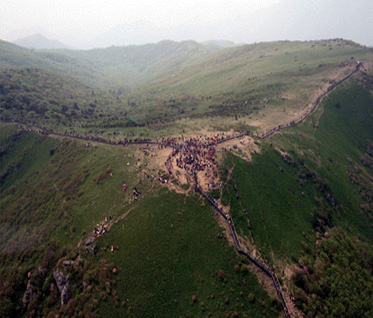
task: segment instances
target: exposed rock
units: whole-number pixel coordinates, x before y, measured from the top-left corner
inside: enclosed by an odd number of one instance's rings
[[[24,307],[26,307],[28,303],[29,303],[35,298],[36,294],[36,293],[33,289],[33,287],[29,280],[27,284],[27,288],[23,296],[22,301]]]
[[[45,277],[47,272],[47,269],[40,266],[38,268],[38,273],[39,273],[41,277]]]
[[[61,293],[64,287],[67,283],[69,278],[69,276],[65,274],[61,271],[57,269],[57,270],[54,271],[53,276],[56,282],[59,292]]]
[[[95,238],[96,237],[91,236],[86,240],[85,245],[85,246],[89,246],[90,245],[94,242]]]
[[[57,270],[53,272],[53,276],[56,282],[57,286],[58,289],[61,295],[61,305],[63,305],[67,304],[71,297],[69,292],[71,287],[71,284],[69,280],[69,276],[63,273],[62,271]]]
[[[70,290],[71,286],[70,282],[68,282],[63,289],[61,293],[61,305],[66,305],[69,301],[71,299]]]
[[[71,266],[72,265],[72,261],[68,260],[67,260],[63,262],[63,266],[67,267],[65,266]]]
[[[97,246],[93,246],[92,245],[84,247],[83,246],[83,250],[86,250],[92,254],[96,255],[96,254],[98,250]]]
[[[282,157],[285,162],[290,165],[294,167],[295,165],[295,160],[290,156],[286,154],[283,154]]]

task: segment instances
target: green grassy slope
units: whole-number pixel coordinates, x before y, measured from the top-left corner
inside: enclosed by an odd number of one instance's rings
[[[301,140],[308,139],[310,149],[299,147],[301,158],[323,178],[327,180],[337,201],[341,206],[339,211],[342,215],[339,224],[343,220],[352,224],[368,238],[372,237],[371,227],[372,215],[361,209],[359,204],[363,204],[369,199],[369,195],[364,197],[365,190],[371,193],[371,186],[364,190],[362,186],[367,180],[371,180],[371,169],[363,165],[360,158],[367,150],[368,143],[373,137],[373,128],[371,124],[372,108],[372,96],[363,87],[355,86],[353,82],[349,82],[330,95],[325,102],[323,107],[315,114],[313,118],[299,129],[303,136],[292,135],[290,140],[302,146]],[[324,113],[320,114],[323,109]]]
[[[223,189],[222,202],[231,206],[231,212],[237,231],[252,240],[261,253],[261,257],[266,258],[277,267],[277,272],[281,272],[295,298],[295,303],[306,315],[314,317],[369,317],[373,309],[369,300],[372,281],[369,264],[372,259],[373,218],[372,211],[373,196],[372,149],[373,128],[372,123],[372,109],[373,99],[369,91],[354,80],[349,80],[327,97],[313,114],[301,124],[278,133],[261,142],[262,153],[256,154],[250,164],[228,152],[222,169],[224,177],[227,170],[234,167],[231,178]],[[283,275],[296,263],[300,267],[293,271],[292,279]],[[282,158],[281,153],[287,153],[286,159]],[[235,188],[238,194],[237,200]]]
[[[263,255],[267,255],[271,259],[273,254],[282,257],[299,256],[300,242],[306,240],[305,235],[309,235],[312,230],[312,214],[315,208],[313,197],[313,191],[307,191],[305,187],[300,188],[297,182],[296,175],[297,169],[286,165],[279,154],[269,149],[262,155],[257,155],[252,164],[250,164],[229,154],[227,161],[228,166],[235,165],[231,183],[226,189],[228,200],[232,209],[231,213],[237,228],[244,235],[253,238],[258,248],[263,249]],[[238,190],[241,206],[235,196],[234,184]],[[251,230],[247,227],[250,221]],[[249,214],[246,216],[243,209]],[[302,192],[307,193],[302,196]],[[283,168],[280,172],[279,167]]]
[[[9,252],[22,251],[36,247],[49,238],[52,231],[69,221],[69,207],[79,195],[77,189],[80,183],[84,181],[86,173],[77,170],[71,157],[75,157],[77,161],[81,160],[83,153],[73,144],[58,142],[52,139],[41,137],[37,135],[23,132],[19,135],[11,135],[2,149],[4,150],[1,157],[1,221],[2,225],[0,247],[3,252]],[[1,130],[7,129],[8,126],[2,126]]]
[[[234,266],[240,262],[234,251],[225,240],[218,240],[217,235],[222,232],[213,216],[213,211],[207,206],[202,207],[200,199],[194,196],[185,199],[180,195],[161,189],[145,200],[141,207],[133,209],[127,218],[113,227],[109,234],[100,239],[100,246],[105,247],[107,242],[110,245],[119,246],[119,250],[111,254],[108,249],[104,256],[116,264],[121,275],[118,284],[118,296],[123,300],[121,309],[114,309],[120,316],[120,310],[128,308],[130,313],[137,317],[159,317],[170,316],[179,317],[187,315],[221,317],[232,316],[235,311],[241,316],[276,316],[278,311],[258,285],[257,278],[250,273],[235,272]],[[104,305],[100,312],[102,317],[112,317],[113,311],[110,305],[106,308]],[[248,299],[250,292],[256,296],[255,301],[251,304]],[[218,276],[218,271],[223,271],[224,279]],[[197,296],[197,301],[193,304],[192,295]]]
[[[100,126],[107,118],[110,109],[110,116],[116,116],[111,125],[123,130],[123,122],[115,122],[126,115],[153,128],[167,124],[181,118],[206,118],[222,116],[229,119],[240,118],[248,126],[252,115],[254,120],[270,117],[275,112],[281,117],[291,115],[303,109],[310,101],[315,91],[329,81],[340,68],[340,64],[353,56],[357,59],[372,60],[372,51],[348,41],[340,40],[326,40],[309,42],[271,42],[225,48],[213,48],[190,41],[177,43],[169,41],[141,46],[116,47],[86,51],[31,51],[1,41],[0,59],[4,60],[3,67],[26,67],[41,68],[62,74],[85,85],[74,84],[79,95],[80,86],[88,85],[97,92],[99,86],[108,92],[100,91],[102,95],[96,98],[105,111],[102,115],[105,120],[100,120],[97,113],[89,123],[90,128]],[[22,87],[12,96],[7,96],[11,100],[21,98],[27,89]],[[84,116],[76,114],[74,119],[83,121]],[[65,96],[64,104],[71,103]],[[89,97],[83,104],[90,104]],[[55,88],[59,91],[57,84],[52,81]],[[37,101],[37,107],[43,101]],[[349,73],[347,67],[344,72]]]
[[[5,312],[22,315],[27,311],[33,315],[59,314],[63,316],[79,315],[122,316],[129,310],[131,316],[160,316],[210,315],[214,317],[231,316],[236,312],[241,315],[277,317],[281,310],[276,299],[272,299],[259,285],[256,277],[247,271],[245,262],[239,259],[234,250],[226,241],[216,238],[222,231],[214,217],[211,208],[194,195],[188,197],[167,191],[137,170],[152,159],[148,156],[143,157],[138,147],[117,147],[102,145],[86,148],[83,143],[50,139],[26,132],[20,133],[13,126],[2,124],[0,130],[2,138],[1,149],[1,231],[0,246],[2,259],[7,261],[0,264],[0,281],[8,287],[0,292],[0,303]],[[60,307],[58,294],[50,289],[50,284],[54,282],[53,271],[66,259],[76,261],[72,267],[63,267],[72,277],[72,301],[68,306]],[[105,218],[115,219],[128,212],[128,216],[114,224],[110,231],[97,241],[99,249],[97,258],[80,250],[93,228]],[[33,301],[24,310],[21,301],[29,280],[36,294]],[[132,187],[137,187],[142,193],[137,200],[131,201]],[[94,287],[90,294],[82,288],[83,281]],[[120,246],[112,255],[105,244]],[[122,189],[123,181],[129,186],[125,193]],[[110,270],[115,267],[119,272],[114,276]],[[39,268],[45,269],[45,274],[39,274]],[[196,302],[192,302],[192,296],[197,296]],[[16,266],[18,273],[11,274]],[[26,279],[29,271],[32,278]],[[81,248],[77,247],[82,238]]]
[[[338,68],[338,64],[354,55],[357,59],[372,58],[372,53],[367,49],[362,49],[354,45],[350,45],[343,41],[323,42],[279,42],[254,44],[245,46],[225,49],[206,56],[202,55],[200,59],[187,61],[180,67],[169,68],[147,83],[144,87],[140,86],[139,91],[129,92],[130,98],[134,100],[141,110],[145,110],[148,105],[157,106],[162,102],[167,107],[160,109],[162,116],[180,116],[181,112],[202,114],[231,116],[235,113],[244,117],[256,110],[262,110],[265,106],[267,112],[280,106],[284,107],[303,106],[308,103],[315,89],[325,83],[331,71]],[[280,95],[289,96],[287,103],[281,103]],[[162,68],[156,63],[153,68],[157,67]]]
[[[372,197],[372,170],[361,162],[360,158],[367,151],[368,141],[373,139],[371,120],[373,99],[367,90],[350,81],[330,95],[312,116],[301,125],[284,131],[271,137],[263,142],[263,154],[257,154],[251,164],[231,155],[227,156],[225,167],[235,166],[231,181],[223,195],[223,201],[230,203],[233,209],[232,213],[240,230],[246,235],[253,237],[258,247],[263,249],[266,254],[270,256],[272,252],[279,257],[292,255],[299,256],[302,249],[302,241],[312,246],[315,239],[312,226],[320,230],[320,218],[324,226],[340,226],[355,234],[359,234],[371,242],[372,234],[372,215],[370,210]],[[294,158],[294,166],[286,163],[280,155],[279,149]],[[234,185],[237,187],[242,208],[236,198]],[[247,224],[249,217],[252,229],[250,234]],[[242,207],[248,211],[248,217],[244,214]]]

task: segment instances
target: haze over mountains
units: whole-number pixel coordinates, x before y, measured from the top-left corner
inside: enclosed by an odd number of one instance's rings
[[[46,37],[41,34],[36,34],[31,36],[30,36],[14,41],[14,44],[28,48],[41,49],[70,49],[72,48],[68,46],[59,41],[47,39]]]
[[[244,10],[240,13],[221,21],[208,23],[181,23],[177,25],[166,24],[156,26],[153,22],[147,21],[128,22],[118,23],[107,28],[102,27],[99,32],[90,32],[86,30],[79,33],[77,28],[76,32],[52,31],[42,26],[27,29],[9,32],[6,39],[12,41],[27,37],[35,34],[35,30],[51,39],[57,39],[69,46],[80,49],[84,49],[98,47],[119,46],[137,44],[154,43],[163,40],[172,40],[176,41],[189,40],[194,40],[198,42],[203,42],[211,40],[229,40],[238,43],[249,43],[265,41],[286,40],[310,40],[330,38],[340,38],[349,39],[364,45],[373,46],[373,40],[369,32],[373,27],[373,3],[368,0],[351,1],[345,0],[340,1],[334,0],[325,1],[317,0],[310,2],[302,2],[294,0],[283,0],[267,8],[256,11]],[[33,46],[39,48],[57,48],[47,45],[40,47],[34,42]]]

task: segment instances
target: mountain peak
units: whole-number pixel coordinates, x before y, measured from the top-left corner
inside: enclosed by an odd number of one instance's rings
[[[47,38],[43,35],[39,33],[23,38],[19,39],[13,42],[13,43],[27,48],[42,49],[70,49],[72,48],[68,46],[61,42],[57,40],[52,40]]]

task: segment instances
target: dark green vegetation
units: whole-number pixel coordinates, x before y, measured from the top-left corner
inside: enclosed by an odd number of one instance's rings
[[[270,260],[284,269],[284,262],[291,263],[304,255],[300,264],[307,262],[305,270],[299,270],[294,278],[297,303],[301,309],[311,317],[369,317],[373,309],[371,302],[372,270],[371,266],[372,254],[373,222],[372,218],[373,182],[371,163],[373,134],[372,119],[372,110],[373,98],[365,88],[350,81],[328,96],[319,109],[301,125],[282,132],[263,142],[263,153],[255,155],[251,164],[228,153],[221,171],[226,180],[228,168],[234,166],[233,172],[222,193],[222,202],[231,204],[231,212],[238,230],[244,235],[253,238],[257,246]],[[333,236],[315,248],[316,236]],[[361,282],[361,292],[356,292],[355,282]],[[250,220],[251,229],[247,228]]]
[[[352,237],[339,228],[333,228],[323,240],[319,241],[312,256],[308,255],[302,259],[303,270],[296,273],[294,277],[294,283],[298,288],[295,296],[297,305],[310,317],[370,317],[373,315],[372,296],[373,280],[372,282],[372,269],[373,255],[372,246]],[[311,293],[313,297],[306,297]]]
[[[72,144],[68,147],[64,147],[54,140],[41,137],[37,135],[21,132],[16,132],[5,139],[6,144],[2,146],[1,167],[1,200],[2,204],[1,223],[1,243],[0,248],[9,252],[15,252],[21,250],[29,250],[45,241],[51,232],[62,225],[62,220],[69,220],[69,208],[81,194],[78,190],[79,185],[84,181],[87,175],[87,171],[78,171],[76,164],[71,158],[81,159],[84,153]],[[3,132],[6,127],[1,127]]]
[[[77,127],[83,127],[87,128],[92,127],[99,128],[122,127],[132,127],[140,124],[127,117],[125,111],[113,112],[110,108],[119,107],[123,102],[119,97],[114,94],[100,90],[95,90],[80,82],[64,75],[42,69],[34,68],[11,68],[0,71],[0,107],[3,120],[17,119],[22,121],[59,129],[64,132],[73,133]]]

